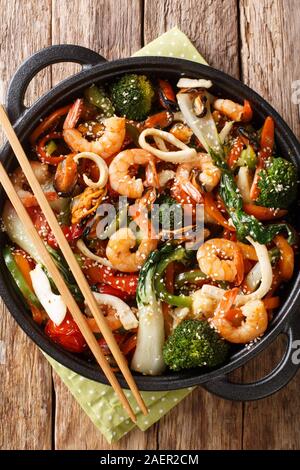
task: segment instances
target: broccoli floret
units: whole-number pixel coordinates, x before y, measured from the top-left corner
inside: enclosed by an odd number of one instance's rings
[[[228,343],[225,342],[214,329],[212,329],[207,321],[197,320],[183,320],[175,329],[165,343],[163,351],[164,360],[168,367],[175,371],[197,367],[214,367],[225,361],[229,348]]]
[[[127,74],[116,81],[111,87],[111,98],[116,109],[117,113],[130,119],[139,121],[145,119],[151,110],[152,101],[154,96],[154,91],[153,86],[148,78],[143,75]]]
[[[276,158],[272,157],[266,162],[266,168],[260,171],[259,176],[258,186],[260,189],[260,194],[257,200],[256,199],[257,204],[267,207],[278,208],[286,208],[296,199],[297,193],[297,168],[290,162],[280,157]]]

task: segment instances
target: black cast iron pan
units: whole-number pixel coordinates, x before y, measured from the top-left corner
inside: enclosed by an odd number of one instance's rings
[[[91,50],[82,47],[70,45],[58,45],[43,49],[26,60],[16,72],[10,84],[7,97],[7,109],[17,134],[26,147],[26,139],[40,120],[56,108],[80,95],[84,88],[95,82],[108,82],[121,74],[129,72],[145,73],[151,76],[158,76],[176,80],[183,75],[190,77],[211,79],[221,95],[240,102],[247,98],[252,104],[257,122],[261,123],[266,115],[272,116],[276,123],[276,140],[282,156],[289,156],[300,170],[300,145],[291,130],[273,108],[259,95],[239,81],[222,72],[207,66],[184,60],[161,57],[144,57],[124,59],[107,63],[104,58]],[[159,377],[145,377],[135,373],[134,375],[140,390],[171,390],[190,386],[199,385],[216,394],[227,399],[240,400],[252,400],[265,397],[284,387],[292,378],[298,369],[295,339],[300,339],[300,318],[299,314],[300,302],[300,274],[296,272],[293,279],[283,293],[284,301],[264,337],[249,349],[234,349],[228,361],[222,367],[208,371],[196,369],[178,373],[169,372]],[[99,367],[67,352],[50,340],[24,309],[23,305],[13,286],[8,272],[1,258],[0,275],[0,294],[14,318],[31,339],[48,354],[65,366],[86,377],[102,383],[107,383]],[[264,378],[249,384],[237,384],[229,381],[227,374],[247,362],[271,344],[279,334],[285,335],[287,340],[285,353],[279,364]],[[31,80],[39,71],[45,67],[58,62],[74,62],[82,65],[81,72],[65,80],[42,97],[28,109],[24,105],[24,95]],[[10,148],[7,144],[1,150],[0,159],[10,171],[16,165]],[[4,196],[2,192],[0,210],[2,210]],[[126,383],[120,378],[121,385],[126,387]]]

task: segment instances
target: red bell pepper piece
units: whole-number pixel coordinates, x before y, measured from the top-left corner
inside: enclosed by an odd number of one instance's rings
[[[38,232],[43,239],[52,247],[56,249],[58,245],[49,225],[43,213],[39,207],[31,207],[26,209],[27,210]],[[61,227],[69,243],[73,242],[80,238],[84,230],[84,227],[82,227],[78,224],[72,224],[71,226],[63,225]]]
[[[63,155],[55,156],[50,155],[46,152],[45,147],[48,141],[55,139],[59,139],[62,138],[62,134],[58,132],[53,132],[46,135],[41,139],[39,141],[36,148],[38,156],[42,163],[46,163],[52,165],[57,165],[66,158],[67,155]]]
[[[45,333],[56,343],[61,345],[65,349],[72,352],[79,353],[83,352],[87,346],[84,338],[82,334],[77,325],[73,319],[70,313],[67,313],[66,317],[60,325],[56,325],[52,320],[48,320],[45,329]]]
[[[31,133],[30,140],[31,144],[34,144],[41,134],[42,134],[49,129],[54,126],[61,117],[67,114],[71,106],[72,105],[68,105],[63,107],[56,110],[44,119],[43,120],[36,128],[32,134]]]
[[[110,295],[115,296],[125,301],[131,296],[126,292],[120,289],[117,289],[111,286],[112,285],[102,284],[97,284],[97,290],[99,293],[106,294]]]
[[[128,296],[133,296],[136,294],[136,290],[138,282],[138,274],[134,273],[127,274],[121,273],[118,274],[114,271],[109,268],[100,265],[94,266],[90,263],[86,261],[86,266],[83,267],[84,272],[89,280],[90,284],[97,284],[102,283],[107,284],[112,287],[123,292],[127,292]]]

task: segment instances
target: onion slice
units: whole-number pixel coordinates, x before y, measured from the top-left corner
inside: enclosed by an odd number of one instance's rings
[[[222,144],[223,144],[230,133],[233,125],[234,123],[234,121],[227,121],[222,129],[219,134],[219,137]]]
[[[252,184],[252,179],[251,174],[248,167],[244,166],[241,166],[238,172],[237,178],[236,182],[244,203],[249,203],[249,204],[253,203],[253,202],[250,196],[250,191]]]
[[[91,252],[85,244],[83,240],[81,239],[79,239],[76,244],[78,249],[87,257],[93,260],[98,262],[99,264],[112,268],[112,265],[108,259],[98,256]]]
[[[186,78],[182,78],[178,81],[177,86],[179,88],[209,88],[213,85],[211,80],[201,79],[194,79]]]
[[[189,147],[173,135],[171,133],[154,128],[149,128],[142,131],[139,137],[139,144],[141,148],[150,152],[161,160],[173,163],[191,162],[197,160],[197,153],[195,149]],[[159,150],[163,148],[161,140],[170,143],[181,150],[175,151],[171,151]],[[146,137],[151,137],[157,141],[160,148],[153,147],[153,146],[146,141]]]
[[[247,287],[251,290],[249,291],[254,291],[257,287],[261,281],[261,273],[260,264],[258,261],[252,268],[247,275],[246,280]]]
[[[97,166],[99,170],[99,178],[97,182],[93,182],[86,174],[83,175],[83,179],[86,185],[93,188],[102,188],[107,184],[108,178],[108,167],[105,161],[98,155],[92,152],[82,152],[74,156],[73,160],[77,163],[78,163],[79,159],[88,159],[93,161]]]
[[[271,287],[273,275],[272,270],[271,264],[269,256],[268,251],[265,245],[260,244],[254,241],[251,237],[247,237],[248,241],[253,245],[256,251],[258,259],[260,269],[261,273],[261,281],[260,285],[257,290],[249,294],[239,294],[236,299],[235,304],[236,306],[240,306],[245,304],[250,301],[255,300],[262,299],[269,291]],[[226,291],[218,287],[205,284],[202,287],[202,292],[210,296],[215,298],[220,301]]]
[[[61,295],[54,294],[51,289],[51,285],[47,276],[39,263],[30,273],[33,289],[41,304],[51,320],[57,325],[60,325],[64,319],[67,312],[67,307],[63,300]]]
[[[122,324],[123,327],[127,330],[133,329],[138,327],[138,321],[136,317],[131,309],[124,301],[117,297],[112,295],[93,292],[93,294],[99,306],[100,305],[105,305],[110,306],[115,309],[117,316]],[[86,311],[89,316],[89,309],[86,304]]]
[[[177,98],[178,104],[187,124],[192,130],[195,135],[199,140],[207,152],[209,153],[211,149],[216,152],[222,152],[221,144],[219,136],[214,119],[213,119],[210,108],[209,97],[207,93],[206,94],[207,99],[206,106],[207,110],[205,116],[201,118],[197,117],[193,109],[193,98],[190,93],[178,93]]]

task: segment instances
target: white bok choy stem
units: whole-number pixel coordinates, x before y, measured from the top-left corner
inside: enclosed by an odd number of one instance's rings
[[[205,93],[206,99],[206,113],[204,117],[197,117],[194,111],[193,106],[193,96],[189,93],[177,93],[177,99],[180,110],[182,113],[187,124],[192,130],[195,135],[199,140],[207,152],[210,152],[211,149],[217,153],[222,151],[222,148],[219,135],[217,130],[216,125],[211,113],[210,106],[209,97],[207,93]]]
[[[58,295],[52,292],[51,287],[49,280],[47,276],[39,263],[30,273],[33,289],[35,293],[41,304],[51,320],[57,325],[60,325],[64,319],[67,312],[67,307],[63,300],[61,295]]]
[[[261,274],[261,281],[260,285],[257,290],[249,294],[239,294],[236,299],[235,304],[237,306],[245,305],[249,301],[262,299],[269,291],[271,287],[273,277],[271,264],[269,256],[268,251],[265,245],[260,244],[254,241],[251,237],[247,237],[248,241],[253,245],[256,251],[260,268]],[[215,286],[204,284],[202,287],[202,292],[218,300],[221,300],[225,292],[226,291]]]
[[[137,300],[138,306],[139,326],[137,336],[137,344],[130,368],[145,375],[158,375],[162,374],[165,368],[165,364],[163,358],[163,347],[165,339],[164,324],[164,319],[161,306],[161,302],[157,299],[154,284],[154,277],[156,264],[154,259],[157,253],[153,252],[152,253],[142,268],[140,273],[139,282],[137,290]]]

